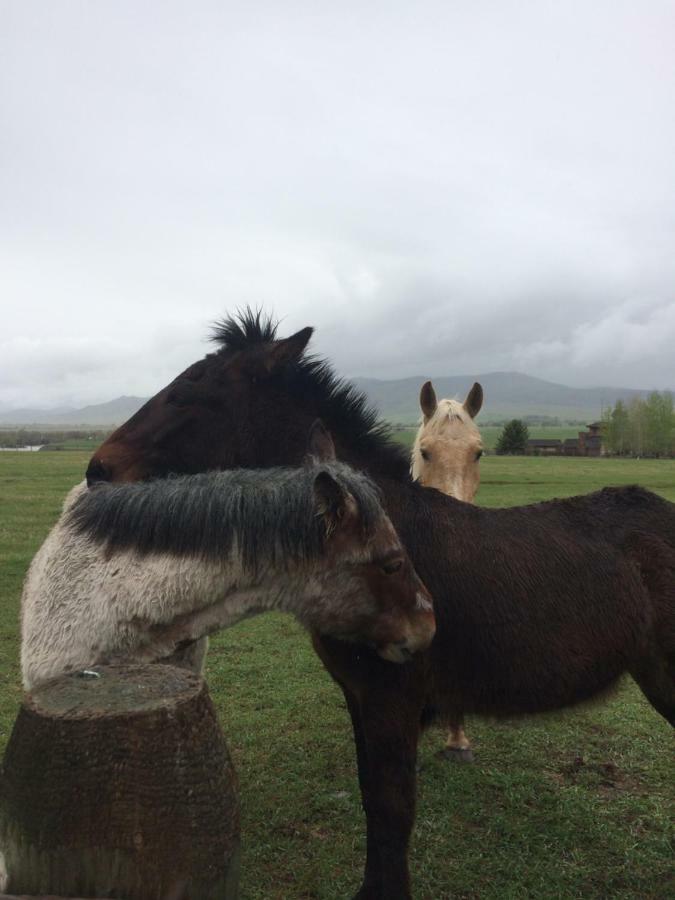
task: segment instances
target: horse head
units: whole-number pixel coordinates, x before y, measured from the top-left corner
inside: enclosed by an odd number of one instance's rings
[[[480,478],[479,463],[483,450],[480,432],[473,420],[482,407],[483,393],[480,383],[474,383],[463,403],[452,399],[437,400],[431,380],[422,385],[420,396],[423,421],[417,433],[412,452],[411,472],[414,479],[427,487],[433,487],[464,502],[472,502],[479,486]]]
[[[319,413],[314,409],[308,410],[306,416],[288,415],[288,396],[283,386],[292,368],[300,359],[312,334],[312,328],[304,328],[286,339],[276,339],[276,326],[248,310],[236,320],[228,320],[215,327],[213,339],[221,345],[218,351],[193,364],[153,397],[133,416],[107,439],[92,456],[86,473],[87,483],[133,481],[175,473],[188,474],[243,465],[250,467],[301,463],[309,426]]]
[[[327,471],[320,471],[313,482],[317,514],[322,519],[326,537],[326,568],[316,576],[317,598],[311,609],[312,622],[307,622],[315,632],[357,642],[366,640],[381,657],[391,662],[405,662],[416,652],[429,646],[436,629],[431,596],[417,574],[395,529],[384,510],[372,518],[366,535],[362,511],[350,492]],[[311,428],[306,465],[336,461],[332,437],[318,419]],[[365,609],[363,596],[371,599],[370,609]]]

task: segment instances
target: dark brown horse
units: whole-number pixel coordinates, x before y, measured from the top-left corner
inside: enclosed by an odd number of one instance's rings
[[[130,480],[176,472],[196,472],[219,467],[299,464],[304,453],[305,436],[314,418],[321,417],[333,434],[339,457],[367,471],[382,489],[387,510],[435,602],[437,633],[430,649],[401,667],[339,641],[314,636],[315,650],[344,692],[353,724],[368,840],[365,876],[358,898],[410,898],[407,849],[414,818],[416,749],[421,729],[439,714],[450,719],[460,711],[504,715],[559,709],[599,694],[629,671],[653,706],[670,721],[675,722],[675,505],[639,488],[608,489],[586,496],[518,508],[495,510],[476,508],[410,482],[408,456],[388,439],[386,431],[358,394],[335,378],[326,364],[303,355],[312,330],[307,328],[284,340],[277,340],[273,325],[250,313],[217,328],[220,349],[189,368],[111,436],[94,455],[87,472],[89,480]]]

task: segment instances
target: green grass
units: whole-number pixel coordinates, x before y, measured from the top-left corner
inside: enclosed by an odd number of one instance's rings
[[[529,426],[528,430],[530,439],[555,439],[562,440],[578,437],[579,432],[584,430],[583,426],[565,425],[559,426]],[[483,425],[479,422],[480,430],[483,441],[484,448],[489,451],[494,449],[499,436],[503,430],[503,426]],[[395,437],[405,445],[411,447],[417,430],[417,425],[404,428],[398,427],[395,432]]]
[[[675,460],[606,458],[540,457],[502,457],[492,455],[481,460],[481,482],[475,503],[486,506],[510,506],[593,491],[609,485],[639,484],[675,502]]]
[[[68,450],[72,451],[81,450],[86,451],[89,457],[101,443],[101,438],[90,439],[86,438],[70,438],[62,441],[47,444],[43,446],[39,452],[47,452]]]
[[[444,739],[441,730],[432,729],[421,744],[418,813],[411,855],[414,893],[417,900],[544,898],[672,898],[672,853],[668,841],[673,798],[672,738],[669,727],[648,705],[633,684],[627,681],[610,701],[559,715],[499,724],[471,719],[467,726],[479,756],[476,766],[453,766],[435,756]],[[242,900],[344,899],[357,887],[364,855],[364,832],[349,722],[341,694],[319,664],[304,633],[289,616],[267,615],[240,624],[214,639],[206,675],[239,772],[243,820]],[[65,491],[81,477],[89,454],[68,452],[0,455],[0,747],[4,747],[20,700],[18,661],[18,603],[25,568],[57,515]],[[675,461],[646,461],[487,457],[483,462],[479,501],[486,505],[506,505],[589,491],[606,484],[640,483],[675,501]]]

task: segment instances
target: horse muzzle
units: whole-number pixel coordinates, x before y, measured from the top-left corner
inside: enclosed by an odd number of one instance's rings
[[[391,662],[400,663],[408,662],[413,658],[414,654],[427,649],[430,645],[435,635],[436,629],[435,617],[431,610],[416,614],[414,623],[411,623],[404,638],[380,645],[376,648],[378,654],[384,659]]]

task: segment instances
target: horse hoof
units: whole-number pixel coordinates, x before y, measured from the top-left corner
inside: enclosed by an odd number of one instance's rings
[[[380,890],[374,887],[362,886],[358,892],[354,896],[351,900],[380,900],[382,895]]]
[[[460,763],[471,763],[475,762],[475,758],[473,752],[470,748],[454,748],[444,747],[437,755],[449,761]]]

